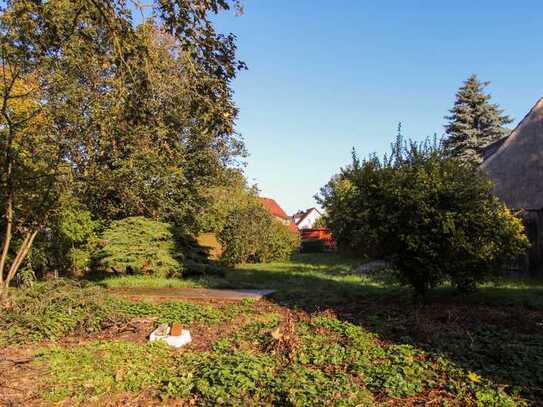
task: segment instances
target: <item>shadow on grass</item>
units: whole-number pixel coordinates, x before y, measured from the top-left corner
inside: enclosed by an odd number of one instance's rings
[[[543,399],[543,287],[484,287],[470,295],[460,296],[453,289],[441,288],[432,290],[425,305],[417,304],[411,290],[399,287],[386,287],[367,277],[350,275],[348,271],[354,263],[341,261],[333,256],[306,256],[295,259],[292,263],[247,266],[228,272],[226,277],[230,284],[244,288],[270,288],[278,290],[269,300],[281,305],[310,312],[332,310],[339,318],[359,325],[367,330],[378,334],[382,340],[398,344],[411,344],[430,353],[441,355],[463,367],[499,384],[507,386],[510,393],[520,393],[537,406]]]

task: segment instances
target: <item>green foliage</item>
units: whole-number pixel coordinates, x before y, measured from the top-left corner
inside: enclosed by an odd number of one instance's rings
[[[162,277],[179,275],[182,271],[182,252],[171,225],[141,217],[132,217],[113,222],[103,235],[104,247],[94,256],[98,267],[107,270],[113,268],[120,272],[124,272],[130,267],[134,273],[147,273]]]
[[[308,239],[310,240],[306,240],[302,241],[301,246],[301,252],[304,253],[322,253],[326,251],[326,246],[324,241],[319,239]]]
[[[445,127],[448,136],[444,142],[445,147],[451,156],[476,164],[482,162],[481,148],[505,136],[509,131],[502,126],[512,123],[512,119],[503,114],[503,110],[498,105],[490,103],[491,96],[484,93],[484,89],[491,82],[481,82],[476,75],[471,75],[457,92],[454,106],[450,111],[451,115],[445,118],[449,121]]]
[[[122,314],[134,317],[151,316],[159,317],[159,322],[171,323],[169,322],[178,322],[184,324],[190,324],[194,322],[200,322],[208,324],[215,324],[229,320],[236,316],[245,309],[241,306],[227,305],[220,307],[198,304],[182,301],[166,302],[155,304],[149,302],[121,300],[116,300],[112,301],[112,305],[116,311]]]
[[[166,345],[159,342],[144,344],[139,344],[127,342],[93,342],[76,348],[54,347],[42,350],[39,355],[39,360],[47,365],[49,370],[47,398],[53,401],[60,401],[68,397],[72,397],[81,402],[98,398],[116,392],[139,392],[166,379],[171,373],[172,368],[169,364],[170,349]]]
[[[243,207],[233,210],[228,217],[225,226],[218,236],[224,249],[222,257],[226,263],[231,264],[267,262],[277,260],[286,260],[298,249],[300,242],[298,234],[292,231],[285,225],[274,219],[264,207],[257,201]]]
[[[91,258],[97,242],[97,236],[101,228],[101,223],[93,220],[90,212],[81,208],[79,204],[64,198],[63,202],[53,218],[50,222],[50,226],[46,233],[39,234],[35,241],[25,264],[26,268],[33,271],[39,278],[49,272],[56,272],[60,274],[81,275],[90,268]]]
[[[59,217],[58,230],[61,237],[67,244],[73,246],[85,244],[91,240],[96,238],[96,222],[93,221],[91,213],[86,210],[79,210],[71,208],[67,208],[60,213]]]
[[[209,232],[219,234],[225,226],[229,216],[233,211],[251,204],[255,200],[257,191],[255,187],[249,187],[243,173],[237,169],[229,169],[225,171],[223,185],[214,186],[205,191],[205,196],[208,203],[207,207],[203,209],[196,219],[198,223],[198,229],[203,232]]]
[[[189,0],[143,4],[137,0],[100,2],[46,1],[15,0],[4,2],[0,16],[0,62],[3,74],[0,105],[0,211],[2,215],[2,240],[11,251],[0,260],[0,295],[4,294],[38,232],[52,229],[55,212],[61,208],[62,195],[70,192],[92,214],[92,218],[106,221],[132,216],[144,216],[171,221],[188,229],[197,226],[195,219],[208,203],[204,198],[209,188],[224,185],[229,168],[238,165],[245,152],[243,142],[233,129],[238,112],[232,97],[231,82],[246,65],[236,58],[235,35],[222,35],[215,30],[210,14],[228,10],[235,3],[228,0]],[[87,219],[71,219],[80,229],[63,229],[76,243]],[[87,257],[79,250],[68,255],[74,268],[82,268]],[[134,12],[149,15],[145,23],[135,24]],[[42,259],[58,254],[46,244]],[[63,269],[52,263],[52,269]]]
[[[275,362],[268,354],[255,356],[242,352],[234,354],[213,354],[208,357],[201,358],[194,371],[194,391],[201,396],[205,405],[227,405],[234,406],[244,404],[251,404],[258,405],[268,398],[274,379]]]
[[[41,283],[36,283],[30,287],[18,290],[13,302],[13,307],[0,315],[1,332],[0,339],[6,343],[24,343],[38,341],[46,339],[55,340],[74,333],[85,334],[96,332],[125,319],[124,316],[116,310],[108,300],[104,290],[98,287],[85,285],[65,280],[56,280],[51,282]]]
[[[97,400],[101,397],[110,397],[118,392],[140,394],[145,391],[160,398],[187,401],[195,398],[203,405],[259,405],[266,404],[296,406],[314,405],[375,406],[374,394],[382,401],[393,400],[398,404],[407,403],[414,398],[425,400],[425,395],[431,392],[433,400],[442,404],[483,405],[491,404],[508,406],[523,405],[523,401],[511,396],[488,380],[441,357],[433,356],[410,345],[387,345],[359,326],[320,314],[309,320],[297,322],[291,335],[299,335],[300,345],[293,348],[293,361],[289,360],[284,353],[268,351],[257,342],[250,340],[250,336],[267,340],[270,328],[277,329],[277,315],[263,318],[243,327],[241,331],[222,338],[207,352],[175,352],[160,344],[135,344],[123,342],[92,342],[72,348],[50,348],[42,351],[39,361],[47,365],[49,373],[43,378],[50,399],[60,401],[68,397],[78,400]],[[240,337],[247,338],[244,349],[238,349]],[[278,332],[280,336],[283,328],[280,323]]]
[[[439,146],[427,143],[419,145],[412,142],[405,146],[399,136],[390,156],[380,160],[375,156],[361,163],[353,153],[353,163],[330,181],[322,190],[320,199],[327,212],[330,226],[339,246],[370,257],[389,257],[398,270],[403,281],[414,287],[419,294],[447,279],[463,290],[472,288],[477,284],[497,275],[517,256],[523,253],[529,245],[522,224],[492,193],[492,185],[485,175],[472,166],[447,157]]]
[[[330,375],[321,370],[306,366],[294,365],[284,371],[279,380],[281,387],[281,400],[285,405],[298,406],[320,405],[355,406],[371,406],[375,405],[372,394],[364,387],[356,383],[349,381],[348,375],[342,374]]]

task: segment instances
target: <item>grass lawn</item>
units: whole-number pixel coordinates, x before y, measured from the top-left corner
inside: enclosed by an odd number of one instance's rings
[[[199,405],[363,405],[466,405],[495,406],[540,405],[543,399],[543,287],[540,283],[507,281],[498,286],[488,285],[468,296],[459,296],[449,288],[440,288],[431,293],[426,306],[416,303],[410,290],[386,283],[381,279],[352,274],[352,269],[360,262],[331,255],[298,256],[291,262],[243,266],[227,272],[224,278],[182,280],[133,277],[107,279],[98,287],[55,289],[66,294],[48,295],[41,288],[20,296],[25,300],[10,315],[0,316],[0,326],[5,346],[0,355],[0,366],[5,373],[0,382],[6,389],[0,401],[85,403],[151,404],[187,402]],[[154,304],[109,298],[104,287],[208,287],[271,288],[278,291],[268,300],[205,304],[194,302],[181,302]],[[146,344],[145,335],[159,321],[180,321],[191,330],[195,341],[187,347],[176,352],[159,344]],[[34,334],[29,338],[23,334],[29,331]]]

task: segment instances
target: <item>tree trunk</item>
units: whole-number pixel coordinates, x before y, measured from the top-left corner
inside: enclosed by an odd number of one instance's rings
[[[8,294],[9,286],[11,281],[15,276],[17,272],[28,253],[39,230],[37,230],[28,233],[25,237],[22,244],[17,253],[6,276],[3,280],[0,285],[0,300],[6,300]]]
[[[13,200],[11,195],[8,199],[6,204],[5,219],[6,223],[4,236],[4,240],[2,246],[2,250],[0,254],[0,302],[4,300],[7,296],[7,287],[9,286],[9,282],[7,282],[7,273],[4,277],[4,271],[6,264],[10,246],[12,238],[13,216]]]
[[[12,226],[13,220],[12,203],[10,199],[7,204],[6,212],[5,216],[6,222],[3,245],[2,246],[2,250],[0,256],[0,280],[3,281],[4,277],[4,270],[7,259],[9,248],[11,242],[12,234]]]

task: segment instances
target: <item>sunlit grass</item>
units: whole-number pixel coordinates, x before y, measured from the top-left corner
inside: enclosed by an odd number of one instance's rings
[[[106,278],[98,282],[101,285],[107,288],[200,288],[219,287],[223,286],[226,282],[224,279],[212,276],[204,276],[197,278],[173,278],[137,275],[130,276],[114,276]]]

